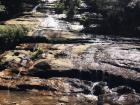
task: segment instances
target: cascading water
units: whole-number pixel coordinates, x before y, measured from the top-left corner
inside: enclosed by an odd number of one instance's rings
[[[40,8],[41,4],[39,4],[37,5],[32,9],[31,13],[36,13],[39,6]]]
[[[42,60],[46,63],[42,63],[38,69],[36,66],[33,66],[33,69],[35,72],[38,71],[38,73],[32,75],[33,77],[28,78],[24,80],[25,83],[21,84],[19,82],[21,89],[26,88],[28,91],[28,88],[33,90],[33,95],[25,95],[26,97],[22,97],[22,94],[18,95],[23,98],[19,101],[26,99],[27,97],[31,100],[31,102],[34,97],[36,99],[31,103],[36,103],[37,101],[35,100],[39,99],[40,104],[47,102],[51,98],[52,103],[48,103],[51,105],[56,100],[57,97],[57,103],[59,98],[61,98],[62,93],[65,96],[59,101],[61,102],[65,101],[67,104],[67,100],[71,105],[73,100],[72,96],[79,96],[75,98],[83,98],[82,101],[85,101],[84,98],[89,99],[88,101],[89,103],[83,105],[95,105],[97,104],[92,104],[89,102],[98,101],[97,96],[101,94],[101,90],[106,90],[106,85],[103,81],[107,80],[108,83],[113,82],[111,81],[112,75],[110,74],[105,74],[107,73],[101,70],[102,63],[99,63],[102,61],[102,57],[99,53],[104,54],[104,53],[100,47],[104,47],[103,45],[107,43],[111,44],[110,43],[110,42],[107,38],[107,41],[102,41],[103,38],[94,38],[96,39],[91,41],[94,43],[85,48],[86,44],[80,44],[62,45],[57,45],[57,48],[53,49],[53,45],[51,45],[51,49],[50,49],[44,45],[42,46],[45,46],[44,51],[47,52],[44,58],[39,59],[38,58],[36,63],[40,60]],[[43,36],[45,33],[47,36],[45,29],[53,29],[57,31],[60,30],[64,31],[62,30],[69,29],[65,27],[65,26],[69,27],[66,22],[64,22],[58,19],[53,15],[50,12],[50,10],[46,10],[49,12],[45,13],[43,13],[47,16],[45,18],[41,18],[41,23],[38,28],[34,35],[36,36],[38,35]],[[45,93],[45,90],[41,91],[43,90],[36,91],[36,89],[44,89],[49,86],[56,90],[54,93],[49,91],[52,95],[48,98],[49,97],[45,96],[45,100],[43,96],[40,96],[36,98],[36,94],[35,96],[34,93],[39,92],[39,94],[48,95],[48,93]],[[12,84],[12,81],[17,80],[17,81],[21,79],[22,75],[20,77],[20,72],[12,78],[10,78],[10,82],[8,86],[9,91]],[[115,75],[113,75],[115,79],[124,80],[122,84],[125,84],[126,81],[125,78],[121,78]],[[36,12],[36,11],[39,6],[39,5],[34,8],[32,12]],[[68,60],[69,61],[67,65],[61,64],[59,63],[66,63],[64,62]],[[50,66],[55,66],[56,63],[56,68],[53,70]],[[67,66],[69,67],[61,67],[62,65],[65,66],[69,65]],[[51,82],[46,81],[51,79]],[[54,94],[59,94],[58,97]],[[57,54],[61,56],[57,57],[59,56],[56,57]],[[40,47],[35,44],[36,46],[34,47]],[[56,85],[61,85],[61,89],[59,86]],[[42,70],[42,65],[44,66]],[[46,79],[41,79],[43,78],[48,78]],[[12,94],[8,94],[12,96],[13,92]],[[101,102],[102,100],[104,98],[101,98]],[[67,96],[70,96],[70,97],[67,98]],[[57,104],[60,105],[61,103]],[[42,4],[45,5],[47,4]],[[52,61],[54,60],[55,62]],[[59,79],[57,78],[60,77]],[[106,84],[109,85],[111,84]],[[96,97],[95,95],[96,92]]]

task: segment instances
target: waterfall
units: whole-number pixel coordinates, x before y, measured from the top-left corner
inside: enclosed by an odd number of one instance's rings
[[[36,5],[32,10],[31,13],[36,13],[37,8],[42,5],[40,4]]]

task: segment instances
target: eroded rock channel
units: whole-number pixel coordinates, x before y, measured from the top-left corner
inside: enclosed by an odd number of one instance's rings
[[[49,44],[45,43],[37,44],[22,44],[16,47],[15,49],[2,53],[0,57],[1,61],[0,68],[1,68],[0,77],[0,87],[1,91],[0,94],[2,100],[4,99],[6,100],[0,102],[5,105],[13,104],[26,105],[34,105],[38,102],[38,105],[97,105],[140,105],[140,44],[140,40],[135,38],[112,37],[101,35],[86,35],[82,33],[77,33],[69,31],[69,30],[72,25],[62,20],[57,19],[62,15],[51,13],[53,4],[52,3],[43,5],[51,10],[45,12],[48,17],[43,18],[37,17],[37,18],[41,23],[38,28],[34,35],[37,36],[37,35],[46,37],[49,39],[57,38],[84,39],[90,39],[90,43],[58,44]],[[26,94],[23,98],[21,94]],[[2,90],[9,90],[8,92]],[[13,99],[9,98],[13,96]]]

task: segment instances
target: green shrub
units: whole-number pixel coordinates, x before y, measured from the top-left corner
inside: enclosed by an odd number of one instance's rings
[[[20,37],[21,39],[26,33],[27,35],[27,29],[24,27],[19,25],[15,26],[17,25],[0,25],[0,47],[1,49],[0,50],[4,49],[8,47],[12,47],[16,45],[19,41]]]
[[[134,31],[136,27],[138,27],[140,24],[139,20],[140,16],[139,12],[140,10],[140,1],[138,0],[90,0],[90,3],[94,9],[96,6],[96,10],[101,13],[102,13],[103,16],[105,21],[104,22],[103,24],[105,28],[105,31],[108,27],[109,30],[114,30],[114,32],[122,31],[120,32]]]
[[[70,20],[68,19],[73,19],[74,15],[76,14],[77,10],[80,6],[81,2],[81,0],[61,0],[57,2],[56,3],[56,11],[59,13],[63,13],[65,11],[67,15],[67,19]]]
[[[67,2],[65,4],[68,12],[67,13],[67,19],[69,20],[73,19],[75,14],[77,13],[77,9],[80,7],[81,1],[82,0],[66,0]]]
[[[5,37],[6,38],[10,38],[19,37],[25,35],[27,33],[27,29],[25,27],[18,25],[0,25],[0,38]]]
[[[0,20],[5,20],[11,18],[18,17],[16,16],[23,15],[21,14],[25,11],[29,11],[32,10],[33,7],[38,4],[41,0],[0,0]]]
[[[56,13],[63,13],[65,9],[65,7],[64,2],[58,2],[58,1],[55,3]]]
[[[38,48],[33,54],[31,58],[33,60],[34,60],[38,59],[41,54],[43,54],[43,50],[40,48]]]

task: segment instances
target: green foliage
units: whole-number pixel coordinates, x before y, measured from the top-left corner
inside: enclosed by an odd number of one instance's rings
[[[14,18],[13,17],[21,15],[23,11],[28,11],[32,9],[32,7],[33,7],[41,1],[39,0],[0,0],[1,4],[0,2],[0,11],[6,11],[4,13],[0,13],[1,17],[0,15],[0,20],[5,20],[7,18],[12,18],[10,17]]]
[[[69,20],[73,19],[73,18],[77,11],[78,7],[80,7],[81,1],[79,0],[65,0],[68,2],[65,3],[67,11],[68,11],[67,14],[67,19]]]
[[[2,5],[4,5],[6,9],[7,14],[12,15],[10,14],[14,14],[18,12],[21,12],[23,8],[22,7],[22,0],[1,0]]]
[[[27,33],[27,29],[26,28],[22,26],[8,25],[0,25],[0,47],[1,49],[0,50],[2,50],[6,48],[6,47],[10,47],[14,46],[18,43],[20,38],[21,38]]]
[[[96,6],[96,10],[101,13],[104,17],[105,21],[104,22],[105,27],[111,29],[109,30],[114,29],[116,31],[122,30],[121,31],[135,30],[135,29],[139,24],[140,26],[140,23],[138,19],[139,17],[140,19],[139,11],[140,13],[140,1],[138,0],[90,0],[90,2],[94,9]]]
[[[10,38],[15,37],[19,37],[25,35],[27,33],[27,29],[25,27],[18,25],[0,25],[0,38],[5,37],[9,37]]]
[[[58,2],[58,0],[55,4],[56,12],[59,13],[63,13],[65,9],[65,5],[64,2]]]
[[[31,58],[33,60],[37,59],[42,53],[43,55],[43,50],[40,48],[39,47],[36,51],[36,53],[35,51]]]
[[[80,7],[81,1],[82,0],[60,0],[60,1],[56,3],[56,7],[58,11],[59,9],[60,13],[64,13],[62,12],[66,11],[67,16],[67,20],[68,18],[69,20],[74,18],[73,17],[77,11],[78,7]]]

